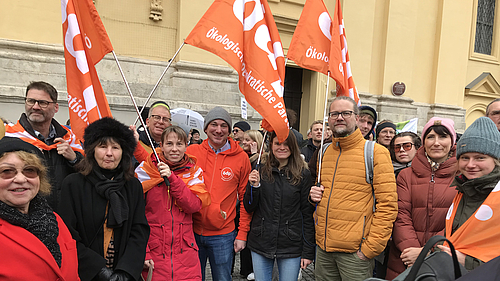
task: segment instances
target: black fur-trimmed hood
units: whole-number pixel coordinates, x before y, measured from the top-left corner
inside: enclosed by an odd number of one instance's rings
[[[137,144],[133,133],[127,126],[120,122],[112,118],[106,117],[92,123],[85,129],[84,134],[84,149],[86,144],[90,144],[94,143],[98,141],[104,137],[111,137],[117,140],[121,147],[124,154],[126,154],[130,157],[132,157]]]

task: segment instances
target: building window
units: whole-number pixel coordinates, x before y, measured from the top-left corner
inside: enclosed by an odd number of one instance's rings
[[[495,5],[496,0],[478,0],[476,27],[475,41],[474,52],[489,55],[491,55],[493,36],[494,27]]]

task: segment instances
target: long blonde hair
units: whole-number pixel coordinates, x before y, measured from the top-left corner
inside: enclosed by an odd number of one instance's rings
[[[263,137],[261,133],[259,131],[255,130],[248,130],[244,133],[246,134],[254,141],[257,143],[258,152],[250,157],[250,162],[253,163],[255,162],[253,161],[257,161],[259,154],[263,141]],[[264,144],[263,152],[266,152],[267,150],[267,146],[268,145]]]

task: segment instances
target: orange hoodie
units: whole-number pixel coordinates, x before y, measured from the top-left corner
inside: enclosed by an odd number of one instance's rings
[[[235,228],[234,220],[236,216],[236,205],[238,196],[240,203],[240,217],[239,230],[236,239],[245,241],[250,227],[251,215],[246,212],[243,203],[243,199],[249,175],[251,171],[251,165],[248,156],[238,144],[233,140],[228,138],[231,148],[216,155],[209,145],[207,139],[198,145],[190,145],[187,149],[186,153],[193,155],[198,159],[197,165],[203,169],[204,173],[206,187],[211,196],[211,205],[197,213],[193,214],[193,224],[194,232],[199,235],[210,236],[226,234],[232,232]]]

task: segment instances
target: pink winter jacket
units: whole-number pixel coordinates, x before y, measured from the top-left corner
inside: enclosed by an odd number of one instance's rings
[[[192,214],[201,210],[202,206],[210,205],[210,197],[205,188],[202,169],[195,164],[188,164],[187,166],[174,171],[169,178],[170,184],[170,189],[162,182],[151,189],[145,194],[146,208],[146,215],[151,231],[146,252],[146,260],[153,259],[154,263],[153,280],[201,280],[201,270],[198,255],[198,248],[194,238]],[[143,271],[143,276],[147,277],[147,271]],[[190,158],[196,162],[195,157]]]

